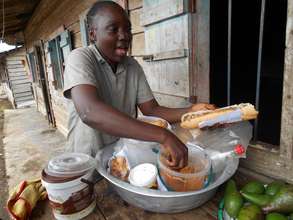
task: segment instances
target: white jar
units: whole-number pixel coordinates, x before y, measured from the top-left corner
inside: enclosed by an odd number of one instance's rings
[[[150,163],[144,163],[138,165],[132,169],[131,168],[130,173],[128,179],[130,183],[131,184],[135,186],[149,188],[156,186],[156,181],[158,173],[156,166]]]

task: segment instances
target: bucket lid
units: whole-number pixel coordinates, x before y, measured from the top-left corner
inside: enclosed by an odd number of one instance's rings
[[[48,174],[52,176],[61,177],[66,177],[82,175],[84,173],[96,167],[96,163],[95,159],[90,156],[86,154],[80,153],[65,153],[63,154],[55,157],[50,160],[47,167],[46,172]]]

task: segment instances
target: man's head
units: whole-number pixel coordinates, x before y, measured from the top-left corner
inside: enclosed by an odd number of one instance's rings
[[[109,1],[99,1],[94,4],[87,14],[89,29],[90,39],[95,43],[103,57],[112,65],[115,65],[121,61],[126,55],[130,44],[132,39],[131,30],[131,24],[126,13],[123,8],[116,3]]]

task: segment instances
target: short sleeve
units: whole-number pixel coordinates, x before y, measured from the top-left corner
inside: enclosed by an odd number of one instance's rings
[[[90,55],[89,51],[88,51],[84,48],[80,48],[73,50],[68,57],[67,60],[65,68],[64,77],[64,88],[63,93],[64,97],[71,99],[71,89],[76,86],[79,85],[85,84],[90,85],[97,87],[97,81],[96,79],[94,70],[95,70],[93,59]]]
[[[138,82],[137,97],[136,101],[138,105],[151,100],[155,98],[154,97],[150,87],[148,83],[144,72],[141,66],[136,62],[137,64]]]

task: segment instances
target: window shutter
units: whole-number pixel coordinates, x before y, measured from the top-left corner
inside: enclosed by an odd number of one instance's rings
[[[66,59],[71,51],[72,50],[72,46],[70,32],[67,30],[63,32],[60,35],[60,40],[59,44],[60,48],[62,51],[64,61],[66,61]]]

